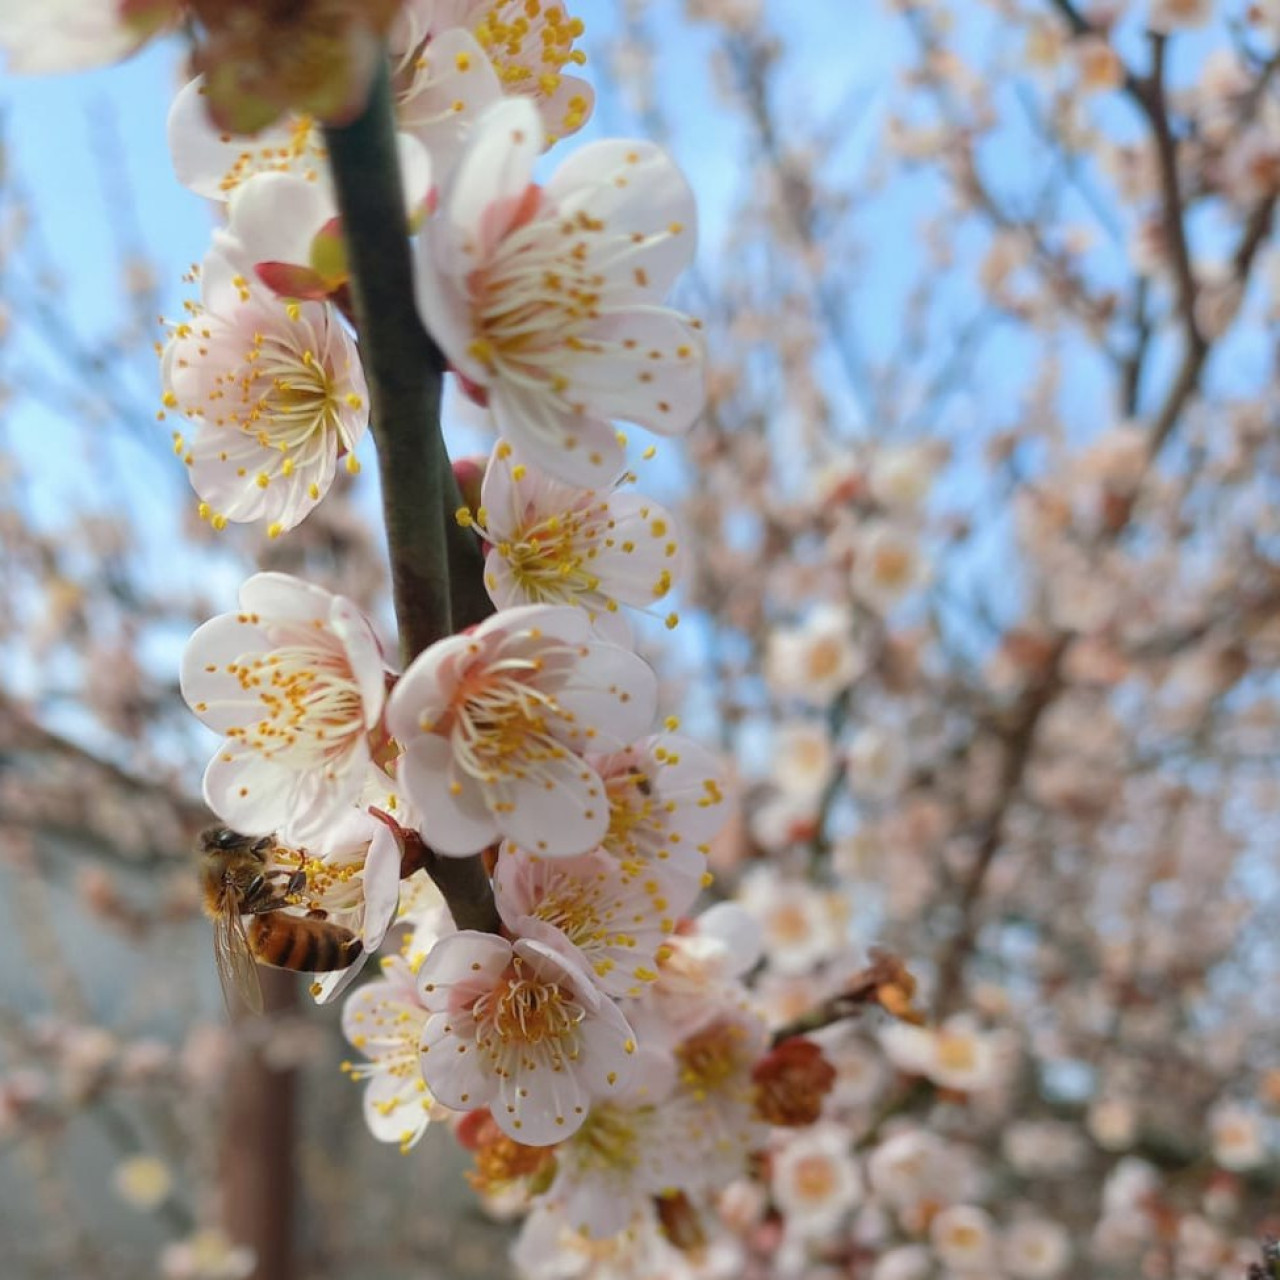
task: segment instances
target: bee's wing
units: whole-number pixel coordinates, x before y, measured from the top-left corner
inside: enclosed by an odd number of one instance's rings
[[[228,1011],[234,1012],[238,1003],[243,1003],[253,1014],[260,1014],[264,1008],[259,974],[250,949],[242,918],[238,911],[228,910],[219,915],[215,923],[215,961]]]

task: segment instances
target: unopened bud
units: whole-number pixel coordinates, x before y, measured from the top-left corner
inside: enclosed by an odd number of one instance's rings
[[[756,1088],[755,1107],[757,1115],[766,1122],[777,1126],[798,1127],[814,1123],[820,1117],[823,1100],[835,1084],[836,1071],[816,1042],[802,1037],[791,1037],[761,1058],[753,1070],[752,1077]]]

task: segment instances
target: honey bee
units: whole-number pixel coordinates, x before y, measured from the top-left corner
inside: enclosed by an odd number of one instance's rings
[[[214,924],[216,966],[229,1010],[239,998],[254,1014],[263,1011],[262,993],[256,963],[301,972],[328,972],[346,968],[360,957],[362,942],[351,930],[328,920],[322,911],[299,916],[280,909],[294,904],[306,885],[305,871],[270,866],[271,853],[279,847],[273,837],[246,836],[226,828],[213,827],[201,834],[203,909]],[[244,916],[252,917],[246,928]]]

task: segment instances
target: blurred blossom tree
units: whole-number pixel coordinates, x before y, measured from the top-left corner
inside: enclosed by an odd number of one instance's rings
[[[15,1274],[215,1276],[630,1276],[1237,1280],[1268,1273],[1280,1224],[1280,949],[1276,948],[1280,621],[1276,206],[1280,193],[1280,8],[1266,0],[890,0],[879,7],[721,0],[583,6],[531,3],[121,4],[62,3],[0,22],[13,69],[84,66],[179,34],[205,83],[180,93],[168,123],[177,174],[215,206],[214,246],[176,304],[137,228],[109,121],[96,124],[122,286],[120,312],[92,333],[12,155],[0,191],[0,575],[0,931],[11,940],[0,1002],[0,1224],[60,1224],[14,1255]],[[193,783],[213,747],[179,696],[222,740],[204,778],[216,820],[247,832],[266,907],[229,871],[219,935],[276,959],[317,924],[384,956],[382,970],[326,971],[313,941],[314,994],[344,1007],[304,1011],[292,975],[264,970],[268,1016],[221,1021],[190,847],[208,817]],[[698,417],[681,446],[618,438],[614,419],[673,436]],[[473,1231],[479,1208],[522,1227]],[[436,425],[444,385],[452,474]]]

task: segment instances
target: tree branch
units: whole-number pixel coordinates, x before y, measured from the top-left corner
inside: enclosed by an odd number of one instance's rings
[[[346,239],[363,366],[369,386],[402,662],[406,665],[433,642],[484,619],[492,610],[484,593],[481,551],[472,533],[457,526],[454,514],[462,502],[442,439],[440,411],[445,360],[419,320],[413,293],[413,272],[405,226],[405,205],[398,166],[389,71],[383,66],[364,112],[349,125],[324,130]],[[479,857],[468,859],[433,859],[427,864],[460,927],[498,928],[497,912]]]

